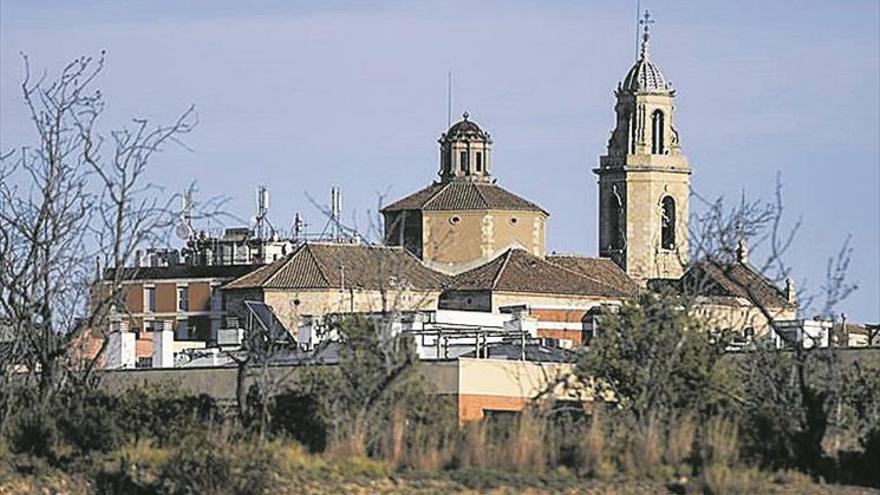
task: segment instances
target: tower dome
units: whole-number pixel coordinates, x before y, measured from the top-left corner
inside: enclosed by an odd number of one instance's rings
[[[631,92],[662,92],[667,93],[673,90],[672,86],[665,78],[657,65],[649,58],[649,26],[653,21],[647,11],[646,11],[644,20],[640,21],[645,27],[642,39],[641,50],[639,58],[629,71],[620,85],[620,90]]]
[[[469,114],[465,112],[461,121],[457,122],[448,129],[448,131],[441,136],[441,142],[446,141],[451,141],[463,139],[470,140],[491,141],[489,134],[482,130],[478,124],[469,119]]]
[[[629,71],[621,84],[621,89],[632,92],[667,92],[672,90],[672,86],[664,77],[658,66],[648,59],[645,52],[642,57],[637,61]]]

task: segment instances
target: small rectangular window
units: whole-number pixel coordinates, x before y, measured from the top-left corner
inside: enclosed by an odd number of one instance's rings
[[[144,287],[144,304],[146,312],[156,312],[156,287]]]
[[[469,172],[469,159],[468,152],[466,151],[461,151],[460,154],[460,166],[462,171],[465,172]]]
[[[176,340],[189,340],[190,337],[189,324],[188,320],[178,320],[177,325]]]
[[[481,151],[476,153],[475,162],[475,168],[477,172],[482,172],[482,155]]]
[[[188,287],[177,287],[178,309],[180,311],[189,311],[189,296]]]

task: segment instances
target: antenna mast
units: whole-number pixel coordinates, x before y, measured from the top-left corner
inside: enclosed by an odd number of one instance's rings
[[[452,103],[452,89],[453,75],[452,70],[448,70],[447,93],[447,129],[451,127]]]
[[[337,186],[331,186],[331,210],[332,234],[334,242],[340,242],[342,235],[342,230],[340,221],[342,208],[342,197],[340,188]]]
[[[640,43],[639,38],[640,38],[641,12],[640,5],[642,0],[637,0],[636,16],[635,33],[635,59],[638,60],[639,58],[639,47]]]

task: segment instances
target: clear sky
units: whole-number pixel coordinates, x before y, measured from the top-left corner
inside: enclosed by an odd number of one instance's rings
[[[548,249],[596,255],[596,182],[590,171],[605,147],[613,121],[613,89],[632,63],[635,49],[635,1],[338,2],[146,1],[49,1],[1,0],[0,5],[0,149],[33,141],[18,91],[23,69],[19,52],[28,53],[35,67],[55,71],[73,57],[107,50],[107,68],[100,82],[109,104],[105,126],[121,125],[132,115],[167,121],[195,103],[201,123],[187,141],[192,150],[170,149],[155,160],[152,179],[175,190],[196,179],[202,196],[228,195],[232,212],[245,219],[253,214],[254,188],[262,182],[271,188],[271,219],[286,230],[297,210],[318,230],[324,222],[304,193],[328,203],[330,185],[342,186],[346,216],[365,226],[381,192],[391,201],[426,185],[437,176],[437,137],[445,130],[447,70],[454,70],[454,113],[466,111],[495,137],[493,172],[503,186],[542,205],[550,214]],[[773,2],[753,0],[718,2],[665,2],[643,1],[655,17],[651,54],[678,91],[676,119],[684,151],[693,163],[693,190],[706,197],[772,197],[776,173],[781,173],[789,219],[803,218],[804,225],[790,256],[799,286],[819,290],[827,260],[850,234],[855,251],[850,273],[861,289],[842,305],[854,321],[880,321],[880,27],[877,0]]]

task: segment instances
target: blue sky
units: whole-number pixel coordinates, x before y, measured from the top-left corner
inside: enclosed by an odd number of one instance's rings
[[[152,179],[175,190],[196,179],[202,196],[228,195],[232,212],[245,219],[252,214],[254,189],[260,182],[270,185],[272,220],[287,229],[297,210],[318,230],[324,223],[304,192],[326,203],[331,184],[342,186],[346,216],[365,226],[381,192],[393,200],[426,185],[437,175],[437,138],[446,126],[446,73],[455,71],[454,113],[466,110],[494,136],[494,172],[500,184],[550,210],[548,249],[596,255],[596,182],[590,171],[604,149],[613,121],[613,89],[633,62],[635,2],[582,1],[462,2],[250,2],[230,1],[192,2],[30,1],[3,0],[0,4],[0,149],[33,141],[19,96],[23,50],[37,68],[56,70],[72,57],[107,50],[107,67],[100,83],[108,101],[105,128],[121,125],[134,115],[167,122],[194,103],[201,123],[186,142],[192,150],[169,149],[154,162]],[[694,166],[693,187],[702,196],[771,198],[777,173],[783,177],[786,208],[792,222],[801,216],[804,225],[788,259],[796,267],[798,284],[817,291],[824,278],[826,261],[850,234],[855,251],[850,273],[861,288],[840,307],[858,321],[880,321],[880,10],[875,0],[776,2],[745,0],[734,2],[643,2],[656,18],[651,55],[678,90],[676,119],[683,148]]]

